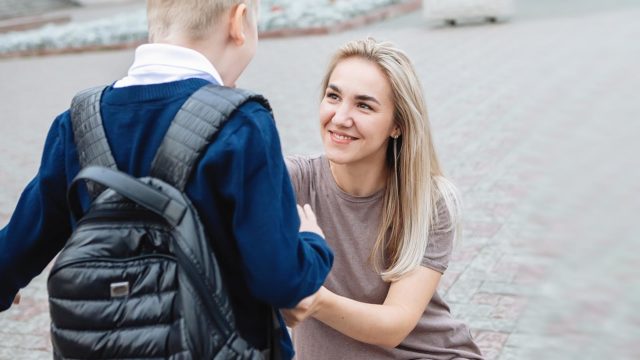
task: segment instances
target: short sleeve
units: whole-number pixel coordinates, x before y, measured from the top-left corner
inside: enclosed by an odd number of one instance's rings
[[[303,157],[296,155],[285,156],[285,161],[286,167],[288,172],[295,192],[298,193],[301,188],[301,184],[303,175]]]
[[[313,167],[311,158],[307,156],[293,155],[285,157],[285,161],[286,165],[297,200],[299,204],[309,203],[309,194],[312,184]]]
[[[421,265],[444,274],[448,266],[453,248],[454,237],[456,228],[452,226],[450,216],[445,204],[442,200],[437,203],[438,215],[436,224],[430,229],[428,243]]]

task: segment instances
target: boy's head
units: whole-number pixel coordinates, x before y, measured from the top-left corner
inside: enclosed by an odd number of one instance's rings
[[[259,0],[147,0],[147,10],[149,41],[153,43],[166,43],[191,48],[204,54],[214,65],[222,77],[225,84],[232,86],[241,73],[254,56],[257,45],[257,28],[259,4]]]
[[[257,0],[147,0],[147,10],[149,37],[151,42],[155,42],[169,36],[173,33],[179,33],[190,36],[194,39],[201,39],[209,36],[209,32],[218,25],[225,20],[222,16],[229,15],[230,10],[239,5],[244,4],[248,9],[248,15],[254,16],[254,11],[257,11]]]

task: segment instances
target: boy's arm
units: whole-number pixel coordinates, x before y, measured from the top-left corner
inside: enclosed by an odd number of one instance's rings
[[[246,280],[254,296],[276,307],[282,308],[293,307],[301,300],[319,289],[329,272],[333,261],[333,254],[321,236],[313,232],[299,232],[300,224],[294,194],[282,154],[278,135],[271,114],[263,108],[251,107],[251,112],[238,115],[246,117],[242,126],[226,139],[220,139],[229,145],[230,153],[225,157],[229,159],[226,177],[222,183],[220,191],[233,202],[233,229],[245,271]]]
[[[0,311],[5,310],[10,307],[18,290],[28,284],[32,278],[38,275],[55,256],[62,247],[71,230],[69,215],[65,197],[66,191],[66,180],[64,160],[64,135],[58,118],[53,124],[47,137],[38,174],[34,178],[27,186],[21,195],[15,210],[9,222],[0,232]]]

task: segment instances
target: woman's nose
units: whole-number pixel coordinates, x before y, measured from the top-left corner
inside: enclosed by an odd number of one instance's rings
[[[343,104],[337,107],[335,112],[331,120],[331,122],[335,125],[343,127],[349,127],[353,125],[353,119],[352,119],[349,107]]]

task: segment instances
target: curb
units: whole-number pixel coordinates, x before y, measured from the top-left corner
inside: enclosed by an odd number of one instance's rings
[[[341,32],[415,11],[421,8],[422,0],[411,0],[398,4],[396,4],[374,10],[367,14],[349,19],[340,23],[319,27],[281,29],[264,31],[259,33],[260,39],[268,39],[317,35],[326,35]],[[58,49],[46,49],[22,51],[0,54],[0,59],[37,56],[45,56],[87,52],[92,51],[122,50],[137,47],[147,41],[134,41],[124,43],[105,45],[92,45],[77,47],[70,47]],[[44,18],[39,22],[35,21],[26,25],[32,24],[31,28],[57,21],[61,23],[68,22],[69,18],[64,17],[48,19]]]

